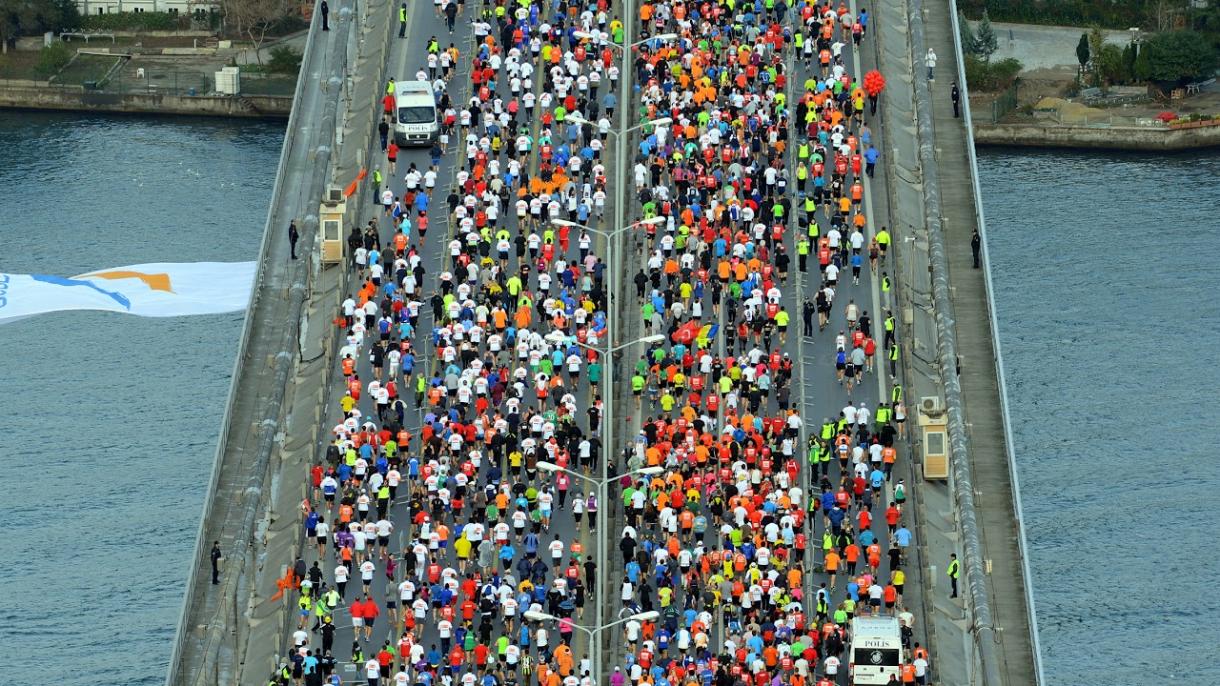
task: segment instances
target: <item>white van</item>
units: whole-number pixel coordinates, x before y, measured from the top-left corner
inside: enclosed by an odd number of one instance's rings
[[[395,84],[394,134],[396,143],[400,146],[415,145],[429,145],[439,134],[439,126],[435,96],[430,83],[423,81],[404,81]]]
[[[898,618],[890,616],[852,618],[849,666],[850,683],[860,686],[884,685],[889,683],[891,675],[901,678],[902,643]]]

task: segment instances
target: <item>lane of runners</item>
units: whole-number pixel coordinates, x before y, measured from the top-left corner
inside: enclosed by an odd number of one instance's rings
[[[632,54],[635,101],[619,105],[617,68],[624,24],[604,0],[439,3],[413,11],[404,77],[435,82],[445,131],[432,149],[386,150],[378,220],[350,238],[355,289],[336,318],[343,337],[337,380],[346,391],[328,409],[333,443],[310,472],[304,522],[311,544],[297,564],[299,625],[273,682],[510,686],[847,684],[850,618],[865,614],[899,614],[906,646],[901,683],[928,683],[927,655],[913,640],[914,617],[904,607],[904,549],[912,546],[898,440],[906,417],[900,389],[884,384],[885,405],[876,402],[893,319],[869,314],[870,277],[885,269],[888,235],[864,216],[863,175],[871,162],[867,106],[850,59],[869,31],[844,5],[666,1],[637,4],[637,39],[676,33],[644,44]],[[609,272],[595,236],[571,223],[606,230],[617,197],[629,199],[639,263],[622,266],[646,334],[664,334],[616,379],[604,378]],[[601,444],[607,385],[631,383],[640,434],[614,450]],[[615,484],[624,517],[597,523],[602,504],[584,481],[548,465],[597,476],[603,455],[613,455],[610,473],[655,468]],[[632,147],[627,190],[607,184],[611,132],[618,109],[630,125],[652,121]],[[601,601],[614,606],[605,621],[626,620],[607,633],[617,660],[595,676],[583,632]],[[598,534],[608,535],[623,572],[601,583],[609,561],[589,557]],[[806,358],[816,360],[815,384],[800,388]],[[836,408],[821,417],[801,416],[809,408]],[[617,598],[597,598],[599,583]]]

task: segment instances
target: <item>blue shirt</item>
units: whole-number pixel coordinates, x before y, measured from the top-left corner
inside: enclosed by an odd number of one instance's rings
[[[884,484],[885,478],[884,472],[879,469],[874,469],[870,475],[870,483],[873,488],[879,488]]]
[[[912,536],[911,532],[906,527],[901,527],[894,532],[895,540],[899,547],[906,547],[910,545]]]
[[[835,501],[833,492],[827,491],[821,494],[821,506],[823,510],[829,512],[834,506]]]

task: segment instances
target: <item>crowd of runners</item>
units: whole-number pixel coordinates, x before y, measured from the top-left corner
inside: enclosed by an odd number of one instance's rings
[[[906,416],[901,389],[877,354],[897,355],[892,316],[855,304],[852,288],[885,269],[890,235],[864,215],[863,183],[874,162],[864,96],[849,55],[868,39],[867,12],[853,16],[843,4],[666,0],[635,5],[638,45],[630,52],[631,75],[618,72],[625,25],[604,0],[517,0],[479,5],[436,0],[436,25],[470,22],[472,49],[444,48],[434,39],[411,57],[437,89],[442,133],[425,158],[413,162],[385,141],[387,185],[376,189],[379,216],[349,238],[353,289],[339,311],[341,391],[327,411],[330,445],[311,471],[303,512],[308,543],[284,596],[297,607],[296,631],[272,682],[510,686],[847,684],[850,618],[879,613],[899,616],[906,648],[899,683],[928,683],[927,652],[912,640],[913,615],[903,608],[907,488],[893,473]],[[632,276],[642,330],[654,337],[620,379],[606,379],[602,350],[617,336],[606,308],[610,268]],[[805,391],[843,401],[836,417],[802,417],[794,358],[813,335],[814,317],[839,334],[815,350],[822,364],[835,366],[838,383]],[[616,198],[627,199],[636,253],[628,266],[607,265],[598,235]],[[603,445],[605,405],[613,383],[630,384],[636,421],[624,445]],[[629,189],[608,184],[607,154],[618,115],[643,127],[630,149]],[[597,675],[583,628],[593,627],[594,602],[614,603],[606,633],[616,660]],[[614,519],[584,477],[600,474],[605,459],[610,473],[632,472],[614,485]],[[614,537],[613,562],[588,555],[598,535]],[[881,403],[870,406],[856,387],[887,379]],[[632,103],[615,99],[622,78],[634,84]]]

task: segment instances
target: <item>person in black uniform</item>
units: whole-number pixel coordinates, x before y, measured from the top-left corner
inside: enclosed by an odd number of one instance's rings
[[[219,584],[219,562],[222,557],[222,554],[219,547],[219,541],[215,541],[210,552],[210,557],[212,569],[212,584],[214,585]]]

